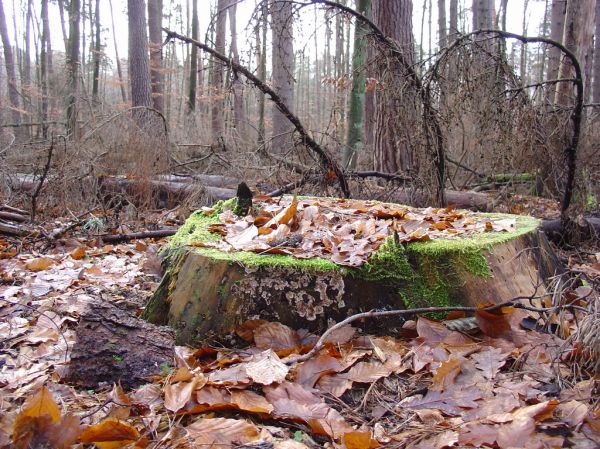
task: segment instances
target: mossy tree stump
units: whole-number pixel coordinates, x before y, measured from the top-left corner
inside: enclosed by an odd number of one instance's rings
[[[305,328],[320,334],[331,325],[353,314],[374,309],[386,310],[429,306],[476,305],[543,294],[545,281],[562,270],[539,226],[538,220],[528,217],[496,214],[487,216],[516,219],[516,229],[512,232],[492,232],[451,239],[441,239],[397,245],[391,236],[371,257],[367,263],[358,268],[343,267],[325,259],[298,259],[288,255],[264,255],[247,252],[224,252],[214,248],[199,247],[192,244],[219,238],[207,230],[209,226],[219,221],[217,212],[208,216],[199,211],[193,213],[162,251],[165,274],[144,315],[149,321],[175,328],[178,343],[197,343],[204,340],[223,338],[247,319],[261,319],[280,322],[296,329]],[[392,327],[399,324],[390,319],[383,324]],[[384,332],[390,332],[381,322],[376,325]]]

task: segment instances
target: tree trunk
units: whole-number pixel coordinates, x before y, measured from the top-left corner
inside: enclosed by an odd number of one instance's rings
[[[383,63],[380,68],[380,77],[386,72],[392,72],[389,82],[390,89],[376,91],[376,105],[374,133],[374,165],[376,170],[387,173],[410,172],[415,169],[416,157],[410,145],[410,135],[405,131],[399,130],[395,124],[399,119],[412,120],[417,112],[410,110],[415,104],[412,86],[404,87],[405,82],[402,78],[402,67],[389,67]],[[384,2],[373,2],[373,15],[374,21],[384,34],[397,42],[407,64],[411,65],[415,60],[412,30],[412,0],[391,0]]]
[[[583,72],[590,62],[588,61],[594,33],[594,4],[595,0],[580,0],[576,1],[568,1],[563,39],[563,45],[574,53],[579,61]],[[572,83],[559,83],[556,85],[555,104],[566,106],[573,104],[574,96],[574,88]],[[572,77],[573,72],[573,68],[569,58],[561,58],[558,74],[559,79]]]
[[[48,9],[47,0],[42,0],[41,17],[43,30],[45,27],[45,44],[46,54],[47,72],[48,76],[52,76],[54,72],[53,65],[51,37],[48,14]],[[44,7],[44,2],[46,4]]]
[[[190,60],[188,97],[187,108],[188,112],[193,113],[196,108],[196,93],[198,69],[197,65],[198,61],[198,49],[194,44],[191,49]],[[199,30],[198,7],[198,0],[192,0],[192,37],[195,41],[199,39]]]
[[[164,112],[164,87],[163,76],[162,33],[162,22],[163,0],[148,0],[148,21],[150,48],[150,64],[152,88],[152,96],[154,109],[162,113]]]
[[[439,44],[439,48],[445,48],[447,45],[447,35],[446,12],[446,0],[438,0],[438,22]]]
[[[458,0],[450,0],[449,12],[450,12],[449,24],[449,28],[450,44],[451,44],[457,39],[458,33]]]
[[[258,64],[258,76],[261,81],[266,82],[267,70],[267,44],[268,18],[268,2],[262,2],[262,19],[258,25],[257,23],[257,47],[259,47],[260,57]],[[265,95],[262,91],[258,93],[259,97],[258,107],[259,111],[258,136],[258,146],[265,145],[266,141],[265,126],[265,109],[266,99]]]
[[[212,98],[211,121],[212,143],[216,144],[222,136],[224,127],[223,121],[224,109],[223,92],[224,72],[223,65],[213,57],[212,60],[212,67],[211,80],[212,90],[211,94]],[[218,0],[216,20],[215,39],[215,50],[222,54],[225,53],[227,9],[230,0]]]
[[[593,75],[593,90],[592,88],[593,96],[592,103],[600,103],[600,1],[596,0],[595,13],[595,25],[594,48]]]
[[[354,45],[352,61],[352,87],[348,119],[348,133],[347,144],[344,149],[343,160],[343,167],[350,169],[355,169],[359,151],[360,153],[364,148],[364,140],[363,136],[364,122],[365,85],[366,81],[365,67],[367,52],[367,35],[369,31],[365,24],[360,21],[356,21],[354,33]],[[370,17],[371,0],[357,0],[357,11],[367,17]]]
[[[58,4],[61,24],[61,30],[63,38],[64,46],[67,53],[70,47],[69,45],[69,41],[66,29],[64,13],[64,0],[58,0]]]
[[[246,121],[244,113],[244,93],[243,84],[237,75],[233,74],[232,78],[233,108],[233,126],[242,138],[245,134],[245,121]],[[237,10],[237,2],[232,0],[228,10],[229,14],[229,18],[231,41],[231,56],[234,62],[239,64],[240,61],[238,52],[237,41],[237,24],[236,20]]]
[[[49,23],[47,19],[48,17],[48,0],[42,0],[41,6],[42,26],[41,46],[40,57],[40,78],[41,90],[40,107],[41,115],[40,120],[42,124],[42,135],[45,140],[48,136],[48,126],[46,122],[48,121],[48,69],[49,53],[48,49]]]
[[[288,108],[293,108],[293,83],[294,63],[293,40],[293,7],[292,3],[271,0],[270,4],[272,21],[272,84],[275,91]],[[272,148],[275,153],[287,153],[293,146],[292,126],[287,119],[274,105],[272,111],[273,120]]]
[[[146,29],[146,22],[145,5],[144,0],[128,0],[129,56],[129,74],[131,89],[131,99],[133,107],[141,107],[152,108],[151,85],[149,62],[148,41]],[[150,125],[148,110],[135,110],[133,116],[141,129],[146,129]]]
[[[102,48],[101,43],[100,11],[100,0],[96,0],[95,7],[94,17],[95,37],[94,42],[93,65],[92,95],[92,97],[97,103],[99,100],[99,89],[100,67],[101,52]]]
[[[0,32],[3,46],[5,63],[8,95],[11,108],[12,120],[15,124],[21,124],[21,119],[19,95],[17,85],[17,81],[15,64],[7,27],[3,4],[0,0]]]
[[[29,92],[32,90],[31,69],[31,27],[33,19],[32,14],[33,0],[27,0],[27,8],[25,20],[24,49],[22,73],[21,74],[21,95],[23,99],[23,108],[27,111],[32,111],[32,106]]]
[[[520,76],[522,84],[525,85],[529,83],[526,79],[527,71],[527,44],[521,42],[520,65]],[[524,0],[523,6],[522,29],[522,35],[527,35],[527,13],[529,0]]]
[[[67,53],[67,61],[69,80],[69,88],[67,110],[67,129],[72,138],[76,140],[80,137],[77,122],[77,103],[79,87],[79,53],[80,35],[79,30],[81,5],[79,0],[71,0],[69,6],[69,47]]]
[[[109,0],[109,4],[111,13],[111,19],[113,39],[114,45],[116,64],[120,90],[123,103],[127,103],[127,92],[125,87],[125,83],[122,72],[122,68],[120,58],[119,59],[118,46],[116,36],[116,30],[114,22],[114,16],[112,4],[112,0]]]
[[[550,39],[562,43],[564,30],[567,4],[567,0],[552,0],[550,34]],[[548,67],[546,79],[550,80],[554,80],[558,78],[561,52],[558,48],[552,46],[548,53]],[[548,84],[545,88],[547,102],[554,103],[556,86],[555,84]]]

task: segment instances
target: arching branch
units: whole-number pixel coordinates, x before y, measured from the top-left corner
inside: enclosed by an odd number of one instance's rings
[[[318,156],[322,166],[327,170],[331,170],[336,176],[344,197],[349,198],[350,193],[348,185],[342,169],[326,150],[321,147],[310,135],[306,130],[299,119],[282,101],[278,94],[247,69],[234,61],[218,52],[212,48],[198,41],[165,28],[163,29],[167,35],[167,40],[176,39],[196,46],[218,59],[228,66],[232,71],[240,73],[253,83],[256,87],[269,96],[279,110],[294,126],[301,138],[303,143]]]

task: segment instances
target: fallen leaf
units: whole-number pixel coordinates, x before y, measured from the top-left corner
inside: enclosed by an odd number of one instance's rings
[[[136,442],[140,439],[140,433],[136,428],[127,423],[114,418],[107,418],[97,424],[90,426],[83,431],[80,436],[80,442],[87,444],[94,443],[99,449],[111,449],[120,448]]]
[[[282,363],[277,354],[270,349],[253,356],[251,360],[245,364],[245,369],[248,376],[255,382],[264,385],[269,385],[273,383],[279,383],[285,380],[285,379],[290,368],[286,364]]]
[[[186,427],[187,435],[192,441],[195,447],[204,447],[214,449],[228,449],[253,442],[259,438],[260,433],[257,427],[243,420],[220,418],[205,419],[207,418],[198,421]]]

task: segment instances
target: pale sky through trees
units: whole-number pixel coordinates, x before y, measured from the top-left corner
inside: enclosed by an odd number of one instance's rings
[[[247,62],[252,40],[252,16],[258,0],[239,0],[237,15],[238,42],[242,63]],[[299,20],[294,23],[295,51],[305,50],[313,59],[315,51],[314,45],[315,20],[314,7],[304,8]],[[115,25],[120,57],[125,58],[127,54],[127,0],[112,0]],[[114,62],[114,47],[110,25],[110,8],[108,0],[101,0],[100,7],[104,53]],[[545,0],[529,1],[528,12],[528,35],[538,35],[538,27],[543,21]],[[60,18],[57,4],[52,1],[49,5],[53,51],[64,52],[64,46],[60,29]],[[522,33],[523,1],[508,1],[507,31]],[[204,41],[211,18],[210,14],[217,0],[198,0],[201,41]],[[417,46],[421,35],[421,25],[423,6],[430,0],[413,0],[413,30]],[[164,13],[163,26],[168,27],[168,16],[174,5],[181,5],[185,19],[187,1],[164,0]],[[12,39],[14,35],[12,16],[13,12],[13,3],[19,7],[20,0],[14,0],[5,4],[9,33]],[[324,21],[323,14],[319,12],[317,32],[322,35],[317,38],[320,53],[324,48]],[[433,0],[432,23],[433,35],[431,41],[435,47],[437,40],[437,0]],[[16,20],[19,36],[22,40],[24,23],[22,10]],[[429,42],[428,33],[429,13],[426,11],[424,41],[425,53]],[[34,2],[34,15],[39,15],[39,2]],[[171,26],[181,33],[181,24]],[[471,1],[465,0],[464,4],[470,7]],[[466,20],[466,27],[470,28],[470,20]],[[89,27],[86,23],[86,32],[89,32]],[[21,7],[26,8],[25,1]],[[89,46],[89,38],[85,41]]]

